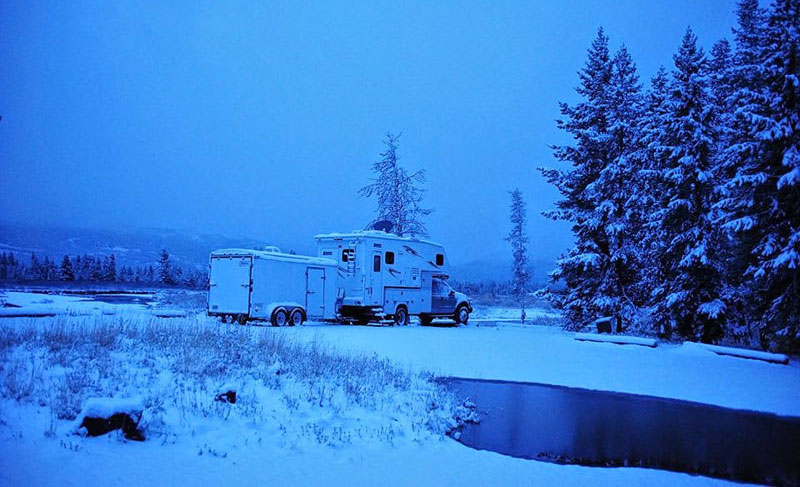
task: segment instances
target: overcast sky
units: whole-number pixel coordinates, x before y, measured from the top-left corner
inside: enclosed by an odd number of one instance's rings
[[[357,189],[367,183],[385,131],[401,132],[400,159],[409,169],[427,169],[427,204],[436,210],[427,220],[431,238],[445,243],[454,263],[509,253],[502,237],[508,230],[508,190],[518,185],[528,202],[530,247],[534,258],[555,256],[570,243],[569,227],[543,219],[538,212],[551,207],[558,194],[536,172],[536,166],[556,164],[547,145],[565,141],[555,126],[559,100],[573,102],[577,75],[598,26],[604,26],[614,48],[625,42],[646,81],[662,63],[670,66],[684,30],[690,23],[704,47],[731,33],[734,0],[458,2],[209,2],[187,1],[113,2],[3,0],[0,6],[0,219],[97,227],[163,227],[271,239],[310,241],[315,233],[358,229],[371,219],[375,203],[358,198]]]

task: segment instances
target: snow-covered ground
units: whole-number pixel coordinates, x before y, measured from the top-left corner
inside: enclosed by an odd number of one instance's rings
[[[800,368],[796,360],[784,365],[720,356],[697,348],[660,345],[657,349],[575,341],[573,335],[552,327],[515,325],[503,321],[512,311],[482,310],[480,326],[443,328],[411,326],[407,327],[347,326],[315,324],[292,328],[228,325],[203,317],[160,319],[150,315],[151,308],[161,306],[159,295],[148,305],[98,303],[70,296],[50,296],[0,292],[0,300],[20,306],[58,308],[65,316],[36,319],[0,318],[0,330],[52,327],[53,347],[15,345],[0,353],[0,376],[18,375],[15,387],[24,389],[28,370],[40,392],[17,400],[7,389],[0,404],[0,485],[129,485],[178,483],[188,485],[216,483],[299,485],[704,485],[724,482],[702,477],[639,468],[596,468],[548,464],[469,449],[443,436],[441,427],[452,408],[419,370],[439,375],[527,381],[646,394],[800,416]],[[126,396],[143,395],[149,407],[150,439],[143,443],[123,441],[117,433],[92,439],[70,434],[71,420],[54,418],[50,404],[72,387],[84,394]],[[323,350],[326,357],[312,372],[284,362],[287,373],[279,379],[269,378],[282,366],[274,353],[259,353],[257,343],[279,343],[286,358],[297,350]],[[95,342],[106,343],[119,322],[152,328],[146,333],[124,328],[118,334],[133,342],[111,341],[113,350],[69,345],[75,338],[63,329],[83,330]],[[211,402],[208,397],[231,384],[241,391],[242,399],[236,406]],[[383,373],[371,375],[346,364],[382,364],[385,358],[393,365]],[[404,378],[396,388],[379,385],[389,370]],[[141,336],[160,344],[153,348],[135,341]],[[221,342],[218,358],[208,351]],[[81,406],[74,403],[58,406],[74,410]],[[240,346],[231,337],[247,337]],[[360,384],[374,387],[358,393]]]
[[[734,408],[770,412],[782,415],[800,416],[800,364],[796,359],[785,365],[718,355],[698,347],[660,344],[657,348],[577,341],[573,334],[554,327],[501,324],[494,327],[431,328],[427,327],[396,328],[309,326],[281,331],[302,339],[323,341],[341,349],[379,354],[403,365],[431,371],[437,375],[543,383],[610,391],[615,391],[694,401]]]

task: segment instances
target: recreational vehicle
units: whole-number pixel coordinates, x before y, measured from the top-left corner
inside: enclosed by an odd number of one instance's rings
[[[208,314],[241,323],[251,320],[266,320],[277,326],[302,324],[306,319],[331,320],[336,318],[336,282],[338,266],[334,260],[281,253],[274,248],[264,251],[241,249],[225,249],[212,252],[210,256],[210,283],[208,299]]]
[[[434,318],[445,317],[460,323],[466,323],[472,310],[470,302],[466,296],[453,290],[446,282],[449,272],[449,263],[443,246],[430,241],[401,237],[382,231],[369,230],[340,234],[324,234],[315,236],[318,246],[318,258],[336,260],[339,269],[338,282],[338,311],[341,318],[361,323],[389,318],[399,325],[408,325],[410,315],[418,315],[423,324],[430,323]]]

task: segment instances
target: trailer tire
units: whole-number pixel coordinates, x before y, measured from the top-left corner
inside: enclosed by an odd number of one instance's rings
[[[469,317],[469,308],[464,304],[462,304],[457,307],[455,312],[453,318],[456,324],[465,325],[467,324]]]
[[[271,322],[272,326],[280,327],[286,325],[288,320],[288,316],[286,310],[282,307],[274,310],[271,317]]]
[[[399,306],[396,311],[393,317],[394,324],[398,326],[408,326],[410,319],[407,309],[403,306]]]
[[[289,316],[289,322],[288,320],[290,326],[299,326],[303,324],[305,320],[305,314],[301,308],[295,308]]]

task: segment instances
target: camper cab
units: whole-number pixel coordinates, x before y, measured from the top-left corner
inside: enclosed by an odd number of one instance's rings
[[[441,287],[449,273],[449,263],[443,246],[434,242],[412,238],[405,238],[381,231],[371,230],[339,234],[325,234],[316,236],[319,258],[336,260],[339,270],[337,301],[340,318],[357,322],[365,322],[389,318],[399,325],[408,324],[410,315],[419,315],[423,322],[438,316],[449,316],[465,324],[472,309],[466,296]]]
[[[280,253],[276,248],[272,247],[264,251],[245,249],[225,249],[212,252],[210,258],[208,314],[243,323],[249,320],[266,320],[277,326],[302,324],[306,319],[331,320],[335,318],[337,264],[334,260]]]

